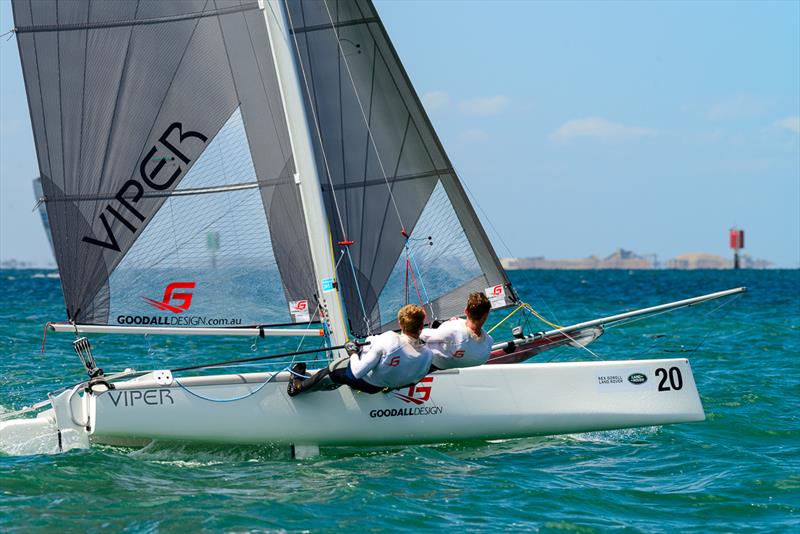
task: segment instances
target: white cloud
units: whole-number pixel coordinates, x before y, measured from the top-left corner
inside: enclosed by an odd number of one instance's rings
[[[448,93],[444,91],[432,91],[424,94],[421,99],[427,111],[432,111],[443,108],[448,106],[450,102],[450,98]]]
[[[510,102],[509,96],[501,95],[470,99],[459,101],[459,110],[464,113],[470,115],[477,115],[486,116],[499,114],[507,108]]]
[[[772,124],[773,127],[785,129],[791,131],[795,133],[800,133],[800,116],[796,116],[792,117],[789,117],[776,121]]]
[[[470,129],[460,133],[459,138],[462,142],[468,143],[479,142],[487,140],[489,136],[486,132],[480,129]]]
[[[766,104],[752,96],[745,94],[740,94],[722,100],[712,105],[708,113],[708,117],[713,120],[740,119],[748,118],[764,114],[767,108]]]
[[[561,125],[550,137],[555,141],[561,143],[565,143],[580,137],[591,137],[606,140],[617,140],[627,138],[632,138],[655,135],[656,131],[651,129],[634,126],[629,126],[612,122],[607,119],[600,117],[589,117],[578,119],[570,120]]]

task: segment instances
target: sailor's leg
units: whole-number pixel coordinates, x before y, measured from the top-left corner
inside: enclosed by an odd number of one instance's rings
[[[331,375],[330,376],[333,382],[347,385],[352,389],[371,394],[381,392],[383,388],[370,384],[362,379],[356,379],[353,375],[348,365],[344,367],[339,367],[331,371]]]
[[[334,379],[332,373],[338,369],[348,369],[349,358],[343,358],[333,362],[327,367],[320,370],[309,378],[303,379],[295,375],[290,378],[289,384],[287,390],[288,395],[293,397],[299,394],[317,390],[331,383],[340,384],[344,383]],[[305,364],[295,364],[292,370],[297,374],[305,375]],[[301,365],[302,365],[302,371],[298,371]]]

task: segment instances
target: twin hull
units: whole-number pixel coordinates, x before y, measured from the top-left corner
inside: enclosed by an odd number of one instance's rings
[[[222,443],[316,445],[405,444],[572,433],[705,420],[688,359],[495,365],[433,373],[413,387],[384,394],[368,395],[343,387],[333,390],[312,392],[291,399],[286,393],[287,373],[259,373],[171,379],[167,381],[152,374],[117,384],[115,390],[74,398],[72,420],[86,421],[93,442],[136,445],[152,440]]]

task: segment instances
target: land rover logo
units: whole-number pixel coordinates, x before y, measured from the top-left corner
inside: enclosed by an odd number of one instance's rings
[[[629,374],[628,381],[631,383],[637,385],[645,383],[647,379],[646,375],[641,373],[634,373],[630,375]]]

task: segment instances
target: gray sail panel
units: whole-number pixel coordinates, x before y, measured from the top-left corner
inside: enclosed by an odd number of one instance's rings
[[[288,300],[311,297],[315,285],[309,269],[310,255],[298,198],[292,186],[293,165],[283,113],[276,101],[277,90],[262,13],[255,2],[189,0],[185,1],[47,2],[15,0],[13,6],[18,38],[44,192],[69,318],[82,323],[108,322],[112,295],[109,278],[235,111],[239,108],[258,182],[272,185],[259,188],[274,250],[282,250],[287,259],[276,258],[281,274],[287,274],[282,296]]]
[[[109,323],[124,325],[203,326],[239,326],[251,324],[287,322],[290,318],[261,197],[256,188],[263,191],[276,188],[279,180],[245,189],[229,187],[240,183],[253,184],[257,179],[240,111],[236,110],[163,206],[157,213],[110,276],[107,294],[97,295],[96,300],[108,297]],[[207,185],[222,186],[216,191],[204,194],[179,194],[187,190],[196,191]]]
[[[487,285],[480,267],[441,182],[436,186],[418,221],[409,237],[407,251],[398,258],[390,276],[379,297],[379,324],[383,325],[395,322],[397,310],[405,303],[432,303],[436,317],[450,317],[461,313],[464,307],[463,291],[468,287],[470,291],[483,291]],[[452,304],[447,297],[454,297]]]
[[[288,3],[290,23],[298,45],[297,56],[308,85],[306,104],[310,118],[316,118],[319,134],[313,132],[316,154],[334,240],[354,240],[350,248],[360,295],[356,291],[350,265],[342,261],[338,272],[351,325],[361,334],[367,330],[364,312],[372,328],[386,323],[386,311],[381,313],[381,297],[403,256],[406,240],[400,230],[412,233],[436,186],[440,184],[457,219],[457,223],[473,254],[485,287],[509,283],[405,72],[371,2],[364,0],[318,1],[302,0]],[[449,292],[459,295],[451,299],[430,296],[432,301],[464,301],[464,284]],[[448,305],[440,310],[445,315],[462,312]]]

